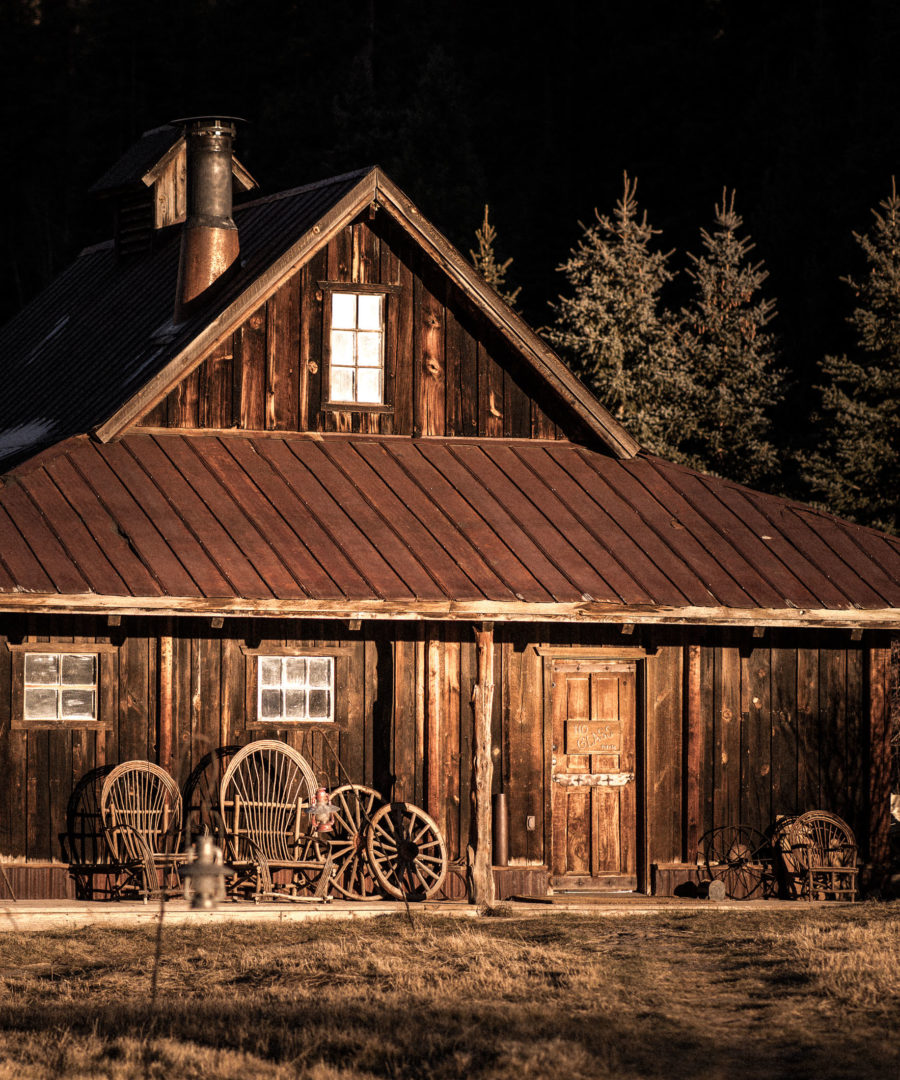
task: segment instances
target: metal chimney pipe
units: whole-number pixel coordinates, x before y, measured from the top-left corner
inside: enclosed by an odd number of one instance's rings
[[[173,121],[185,127],[186,152],[187,217],[182,232],[174,321],[179,321],[190,315],[190,308],[237,260],[239,253],[238,229],[232,218],[232,146],[236,133],[236,117],[194,117]]]

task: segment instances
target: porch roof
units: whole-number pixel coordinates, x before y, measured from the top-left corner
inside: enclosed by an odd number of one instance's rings
[[[766,625],[897,626],[900,622],[900,540],[839,520],[831,515],[644,455],[624,461],[568,442],[265,433],[131,433],[105,445],[84,436],[69,439],[7,474],[0,488],[0,609],[415,618],[573,619],[612,622],[699,622]]]

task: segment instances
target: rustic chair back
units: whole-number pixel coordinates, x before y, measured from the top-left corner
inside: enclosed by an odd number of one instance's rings
[[[178,786],[166,770],[149,761],[128,761],[114,768],[104,780],[100,798],[100,814],[113,858],[118,863],[142,862],[149,858],[172,855],[177,847],[181,824],[182,802]]]
[[[789,843],[796,874],[799,880],[800,894],[807,899],[855,899],[857,891],[857,861],[858,851],[855,837],[849,825],[836,815],[823,811],[809,811],[797,817],[789,826]]]
[[[298,842],[308,823],[304,815],[314,800],[317,786],[315,775],[303,756],[287,744],[274,740],[261,740],[249,744],[235,754],[222,777],[219,805],[230,844],[234,850],[242,839],[246,839],[270,864],[293,863],[298,860]]]

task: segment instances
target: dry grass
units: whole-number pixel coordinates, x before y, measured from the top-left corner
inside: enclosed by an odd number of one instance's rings
[[[900,915],[891,905],[812,911],[751,914],[680,913],[604,918],[560,915],[466,921],[419,916],[348,923],[317,923],[166,930],[156,1010],[148,1002],[154,943],[152,930],[0,935],[0,1080],[10,1077],[241,1077],[347,1080],[360,1078],[541,1077],[754,1077],[828,1080],[900,1076],[900,1056],[893,1035],[900,1020]]]

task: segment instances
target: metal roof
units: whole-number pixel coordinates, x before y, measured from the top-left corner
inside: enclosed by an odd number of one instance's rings
[[[3,393],[0,397],[0,461],[12,459],[75,434],[91,431],[138,391],[286,250],[359,182],[370,170],[365,169],[235,207],[234,216],[240,228],[241,266],[213,303],[175,327],[172,323],[181,231],[177,227],[157,234],[158,244],[150,254],[118,259],[112,241],[88,249],[42,293],[0,332],[0,353],[4,374]]]
[[[840,521],[833,516],[644,455],[624,461],[566,442],[258,433],[130,434],[105,446],[82,436],[68,441],[9,473],[0,491],[0,607],[114,610],[348,614],[424,617],[562,617],[606,620],[811,622],[820,625],[888,625],[900,605],[900,540]]]
[[[178,125],[166,124],[143,133],[125,152],[89,189],[90,193],[99,195],[109,193],[124,187],[140,184],[143,177],[181,138],[182,130]]]

